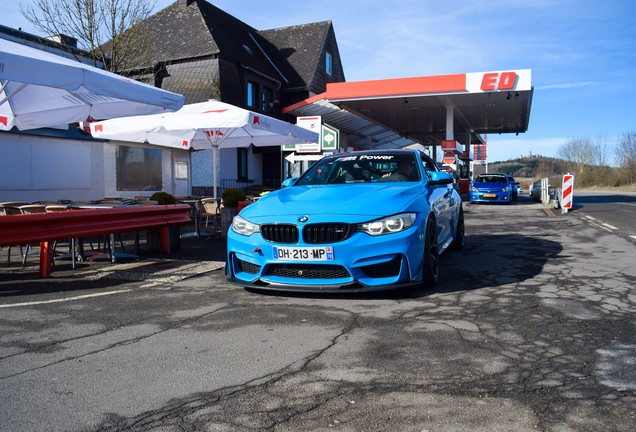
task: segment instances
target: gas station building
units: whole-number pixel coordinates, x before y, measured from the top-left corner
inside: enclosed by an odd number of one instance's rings
[[[420,145],[428,149],[429,154],[441,165],[456,172],[460,179],[460,191],[467,192],[471,171],[470,162],[486,159],[486,134],[525,133],[528,128],[533,92],[530,69],[444,75],[334,83],[327,84],[326,91],[283,109],[283,113],[296,116],[299,123],[322,134],[321,143],[314,146],[306,145],[285,149],[296,152],[287,157],[288,161],[311,161],[320,158],[324,152],[332,152],[340,149],[357,150],[410,147]]]

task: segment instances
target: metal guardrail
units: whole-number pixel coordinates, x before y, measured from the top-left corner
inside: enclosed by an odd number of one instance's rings
[[[148,229],[160,229],[160,247],[162,252],[170,253],[170,245],[169,226],[190,223],[190,206],[185,204],[177,205],[161,205],[135,206],[120,208],[90,209],[29,214],[10,215],[0,217],[0,246],[9,246],[40,243],[40,277],[45,278],[50,276],[51,268],[52,242],[56,240],[87,237]]]
[[[530,188],[530,194],[535,200],[542,201],[543,193],[542,194],[543,186],[543,179],[539,179],[532,182]]]
[[[559,187],[549,186],[549,178],[544,178],[537,180],[533,181],[530,187],[530,195],[535,199],[542,202],[545,206],[552,204],[556,210],[561,207],[561,188]]]

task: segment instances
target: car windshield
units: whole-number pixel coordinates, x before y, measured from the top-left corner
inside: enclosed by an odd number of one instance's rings
[[[400,181],[412,182],[421,180],[414,154],[410,153],[379,153],[377,154],[361,154],[355,155],[349,154],[338,157],[323,158],[310,167],[294,185],[321,185],[343,183],[389,182]]]
[[[477,178],[476,182],[479,183],[507,183],[506,177],[505,176],[497,175],[489,175],[485,176],[481,175]]]

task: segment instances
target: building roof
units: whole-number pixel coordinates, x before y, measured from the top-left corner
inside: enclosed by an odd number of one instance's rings
[[[215,8],[207,3],[196,0],[186,6],[177,1],[144,20],[133,30],[143,32],[148,32],[147,48],[144,56],[140,62],[144,66],[152,66],[157,63],[169,60],[175,60],[219,54],[219,48],[209,28],[210,23],[204,18],[205,14],[209,17],[214,15],[213,11],[206,10],[206,14],[201,10],[201,6]],[[233,25],[236,20],[242,26],[246,25],[221,11],[217,10],[221,14],[225,14]]]
[[[286,87],[308,87],[315,76],[326,39],[332,27],[331,20],[313,23],[260,31],[261,35],[275,47],[275,55],[287,80]]]
[[[89,52],[77,48],[77,41],[69,36],[59,35],[58,38],[62,41],[58,41],[51,37],[43,37],[35,35],[19,30],[14,29],[0,24],[0,38],[25,45],[45,51],[68,58],[76,60],[86,64],[92,64],[96,63],[97,68],[103,65],[98,61],[94,61]]]
[[[351,82],[327,84],[327,91],[283,109],[283,113],[299,116],[322,116],[323,121],[349,134],[349,145],[360,149],[398,147],[416,143],[427,145],[436,145],[442,140],[453,139],[466,145],[469,135],[471,144],[482,143],[481,133],[524,133],[528,128],[533,91],[531,84],[531,70],[486,72]]]
[[[151,67],[160,62],[185,60],[209,56],[223,56],[239,62],[281,82],[284,87],[307,87],[313,79],[322,50],[331,27],[331,22],[324,22],[260,31],[254,28],[204,0],[192,0],[187,2],[177,1],[151,16],[139,24],[142,32],[147,32],[147,46],[141,60],[137,59],[131,67]]]

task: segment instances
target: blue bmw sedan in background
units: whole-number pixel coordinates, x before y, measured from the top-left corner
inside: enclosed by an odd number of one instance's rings
[[[282,189],[269,193],[245,208],[234,219],[228,232],[226,269],[229,281],[245,287],[286,291],[349,292],[381,290],[412,285],[435,286],[439,277],[439,258],[441,253],[450,247],[461,249],[464,244],[464,217],[461,198],[453,186],[453,176],[440,171],[432,159],[422,152],[415,150],[384,150],[334,154],[317,161],[301,177],[285,180]]]

